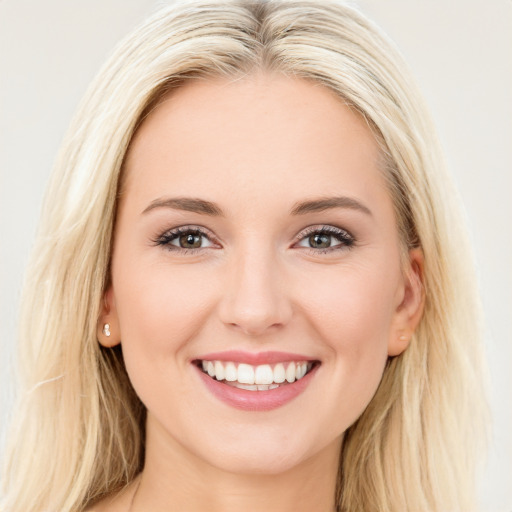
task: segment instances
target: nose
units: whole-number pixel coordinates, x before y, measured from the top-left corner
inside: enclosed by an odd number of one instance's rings
[[[276,258],[269,250],[265,255],[260,251],[248,251],[244,255],[236,255],[236,260],[230,267],[226,287],[222,292],[222,298],[219,308],[219,315],[221,320],[225,325],[238,330],[249,336],[258,336],[282,327],[288,323],[292,315],[292,306],[285,292],[285,280],[277,264]]]

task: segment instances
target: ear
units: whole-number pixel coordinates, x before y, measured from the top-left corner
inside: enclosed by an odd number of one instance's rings
[[[118,317],[116,309],[112,285],[110,285],[106,291],[103,298],[103,302],[97,326],[97,336],[99,342],[102,346],[112,348],[120,343],[120,333]]]
[[[425,302],[425,295],[423,283],[424,256],[421,249],[417,248],[409,250],[409,260],[403,272],[403,284],[398,306],[395,311],[390,337],[388,344],[388,356],[394,356],[399,355],[408,347],[413,334],[420,321],[423,314]]]

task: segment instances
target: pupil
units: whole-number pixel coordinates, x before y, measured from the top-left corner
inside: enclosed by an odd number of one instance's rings
[[[315,234],[309,237],[310,244],[312,247],[319,248],[325,248],[330,247],[330,236],[325,234]]]
[[[191,234],[182,235],[180,238],[180,246],[186,248],[197,248],[201,247],[201,236],[196,234],[193,234],[189,233]]]

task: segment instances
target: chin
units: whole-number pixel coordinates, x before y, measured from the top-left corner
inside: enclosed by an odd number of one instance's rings
[[[321,451],[327,440],[320,444],[317,439],[306,439],[297,432],[292,437],[287,429],[286,433],[276,429],[271,432],[262,428],[260,429],[253,429],[249,432],[244,429],[244,436],[224,436],[220,445],[218,436],[212,439],[209,448],[203,445],[201,453],[195,453],[211,465],[229,473],[251,475],[275,475],[285,473],[304,462],[317,452]]]
[[[303,457],[297,455],[292,453],[280,453],[275,451],[272,453],[233,453],[227,454],[219,459],[211,460],[210,463],[217,468],[229,473],[251,476],[258,475],[266,475],[270,476],[284,473],[299,465],[303,461]]]

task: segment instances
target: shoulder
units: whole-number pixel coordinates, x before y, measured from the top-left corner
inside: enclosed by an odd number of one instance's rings
[[[118,499],[118,495],[114,494],[100,500],[90,507],[84,510],[84,512],[126,512],[130,509],[126,508],[123,508]]]
[[[89,508],[85,509],[84,512],[128,512],[130,503],[123,503],[124,500],[120,500],[118,494],[116,494],[103,499],[102,499]]]
[[[125,488],[102,499],[90,507],[84,510],[84,512],[128,512],[130,508],[131,503],[136,487],[135,482],[132,482]]]

